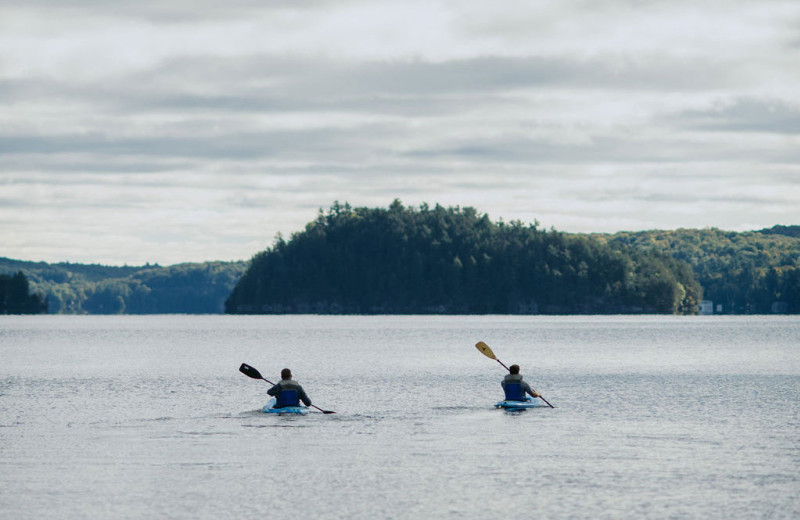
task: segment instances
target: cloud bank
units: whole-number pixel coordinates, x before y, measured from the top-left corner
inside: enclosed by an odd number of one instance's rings
[[[246,259],[270,244],[276,233],[294,233],[335,200],[358,205],[387,206],[395,197],[412,206],[423,202],[473,206],[496,219],[539,220],[544,226],[578,232],[714,226],[737,231],[800,222],[800,107],[795,90],[800,81],[800,7],[795,2],[767,1],[746,5],[704,0],[698,2],[556,1],[370,3],[358,1],[234,2],[181,1],[105,2],[36,0],[0,8],[0,221],[1,255],[29,260],[129,263]]]

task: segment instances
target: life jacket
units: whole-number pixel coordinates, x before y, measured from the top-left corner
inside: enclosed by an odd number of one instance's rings
[[[525,392],[520,382],[506,382],[504,386],[505,400],[512,401],[525,401],[526,399]]]
[[[276,398],[276,403],[274,408],[281,408],[293,406],[299,406],[299,392],[295,389],[282,389],[278,394]]]

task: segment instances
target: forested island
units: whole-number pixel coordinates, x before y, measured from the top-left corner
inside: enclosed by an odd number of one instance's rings
[[[287,242],[279,238],[271,249],[256,255],[226,303],[227,313],[385,313],[502,314],[649,313],[696,314],[703,292],[689,264],[654,250],[645,250],[586,236],[541,230],[537,224],[493,222],[474,208],[405,207],[397,200],[388,209],[354,208],[336,203]]]
[[[227,313],[498,313],[507,314],[646,313],[697,314],[702,304],[706,313],[800,313],[800,226],[777,226],[757,232],[736,233],[714,229],[602,234],[573,234],[541,229],[537,223],[492,221],[472,208],[431,206],[405,207],[397,200],[388,209],[354,208],[336,203],[288,241],[279,236],[272,248],[257,254],[225,304]]]
[[[257,254],[248,262],[209,262],[172,265],[118,266],[33,262],[0,258],[0,273],[7,284],[14,278],[15,295],[22,294],[20,276],[26,279],[27,309],[72,314],[254,313],[538,314],[641,313],[695,314],[699,312],[731,314],[800,313],[800,226],[779,226],[752,232],[725,231],[713,228],[595,234],[577,234],[541,229],[538,223],[493,221],[473,208],[432,206],[406,207],[397,200],[387,208],[358,208],[335,203],[287,241],[278,235],[273,246]],[[22,312],[17,304],[2,312]]]

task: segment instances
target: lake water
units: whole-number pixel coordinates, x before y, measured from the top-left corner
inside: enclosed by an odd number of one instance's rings
[[[496,518],[513,515],[550,519],[690,518],[707,519],[800,519],[800,317],[640,317],[370,316],[1,316],[0,321],[0,519],[323,518],[327,519]],[[277,381],[281,367],[290,367],[316,405],[338,413],[281,418],[260,412],[269,385],[238,373],[242,361],[257,367],[268,380]],[[473,347],[482,339],[506,365],[519,363],[528,382],[555,406],[513,414],[494,409],[505,369]]]

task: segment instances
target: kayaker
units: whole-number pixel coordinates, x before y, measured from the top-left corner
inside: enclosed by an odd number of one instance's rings
[[[515,364],[509,367],[510,373],[504,377],[501,385],[505,393],[505,399],[509,401],[526,401],[525,393],[536,399],[541,396],[533,390],[527,382],[523,381],[523,377],[520,373],[520,366]]]
[[[311,406],[311,401],[306,394],[301,385],[292,379],[291,369],[285,368],[281,372],[281,381],[269,389],[267,393],[276,398],[276,403],[273,408],[282,408],[292,406],[299,406],[300,400],[307,406]]]

